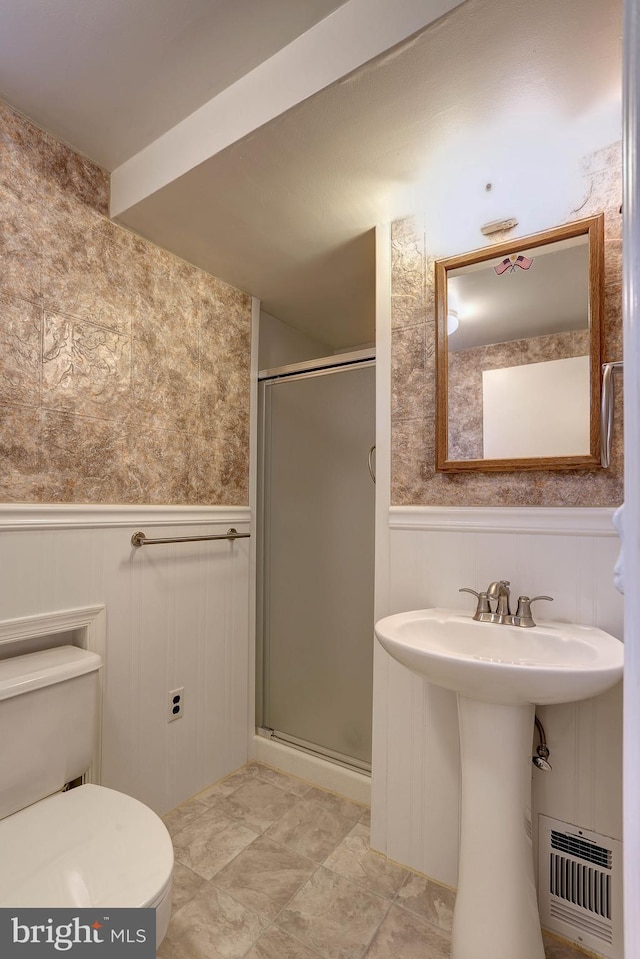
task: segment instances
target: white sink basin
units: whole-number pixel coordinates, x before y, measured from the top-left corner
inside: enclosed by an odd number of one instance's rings
[[[551,704],[580,700],[597,695],[612,687],[622,678],[623,660],[623,643],[599,628],[547,621],[531,628],[475,622],[471,615],[455,610],[433,608],[395,614],[380,620],[375,627],[376,636],[387,652],[398,661],[435,684],[479,701],[506,705]]]

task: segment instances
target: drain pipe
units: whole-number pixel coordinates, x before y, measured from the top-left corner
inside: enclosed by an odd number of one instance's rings
[[[535,719],[535,726],[539,735],[540,741],[535,754],[532,758],[532,763],[539,769],[546,771],[550,771],[552,767],[548,760],[550,753],[549,749],[547,745],[545,732],[542,724],[536,714]]]

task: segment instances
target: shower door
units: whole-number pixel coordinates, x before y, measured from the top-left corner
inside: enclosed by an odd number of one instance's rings
[[[371,761],[374,553],[374,487],[368,463],[375,436],[375,367],[371,361],[264,381],[261,385],[263,434],[262,451],[262,594],[260,598],[263,662],[262,724],[277,738],[364,769]]]

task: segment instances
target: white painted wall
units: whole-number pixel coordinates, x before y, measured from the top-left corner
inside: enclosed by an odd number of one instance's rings
[[[250,509],[214,507],[74,507],[0,506],[0,621],[83,606],[106,605],[102,774],[102,784],[132,795],[162,814],[247,761],[249,569],[249,540],[147,546],[135,551],[130,544],[131,533],[142,528],[150,537],[198,535],[225,532],[230,526],[249,531]],[[181,686],[185,689],[184,718],[167,724],[168,691]]]
[[[294,328],[266,312],[260,312],[258,367],[260,371],[331,355],[334,350],[328,345]]]
[[[556,597],[552,607],[538,610],[539,617],[597,625],[622,638],[622,600],[613,585],[612,571],[619,545],[607,510],[392,508],[391,512],[388,613],[431,606],[466,607],[470,601],[457,593],[460,586],[485,587],[494,579],[510,579],[514,595],[545,593]],[[457,884],[459,785],[458,727],[455,695],[422,681],[378,649],[374,722],[376,753],[372,791],[373,845],[382,852],[445,883]],[[542,773],[532,769],[534,819],[539,812],[621,839],[621,686],[606,695],[585,702],[539,709],[551,751],[552,773]]]

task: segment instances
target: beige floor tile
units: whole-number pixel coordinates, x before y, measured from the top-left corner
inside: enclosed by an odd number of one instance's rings
[[[205,812],[207,808],[206,804],[194,799],[179,806],[164,816],[163,821],[172,837]]]
[[[207,809],[199,818],[179,832],[174,839],[175,859],[206,879],[210,879],[256,838],[258,832],[224,815],[214,806]]]
[[[273,785],[258,779],[241,786],[234,791],[232,795],[218,800],[216,806],[220,812],[242,822],[251,828],[263,831],[283,816],[297,801],[296,797]]]
[[[173,911],[169,932],[157,955],[164,959],[366,959],[448,959],[454,892],[410,872],[369,850],[369,810],[365,807],[253,761],[207,789],[164,817],[175,848]],[[552,938],[545,941],[548,959],[584,959],[583,954]]]
[[[570,944],[554,937],[546,933],[543,933],[543,939],[546,959],[585,959],[585,955],[590,957],[591,953],[582,950],[578,947],[574,947]]]
[[[200,876],[185,866],[181,862],[174,862],[172,892],[172,912],[176,912],[180,908],[194,896],[206,881]]]
[[[219,889],[207,883],[197,895],[173,916],[165,939],[158,950],[158,959],[228,959],[241,959],[267,926],[258,916]]]
[[[388,902],[366,892],[353,883],[321,867],[301,889],[277,919],[277,925],[296,938],[317,951],[326,959],[360,959],[364,954],[388,908]]]
[[[282,843],[301,855],[320,863],[331,853],[353,827],[353,821],[345,818],[332,810],[303,798],[296,803],[281,819],[268,829],[265,835],[272,840]]]
[[[357,822],[366,811],[365,806],[345,798],[316,787],[311,787],[305,795],[305,799],[313,801],[327,808],[352,821]]]
[[[239,787],[256,782],[264,782],[277,787],[292,795],[300,798],[312,788],[309,784],[288,775],[280,771],[256,762],[248,764],[209,786],[195,797],[198,801],[210,804],[233,794]]]
[[[262,780],[278,787],[300,798],[308,793],[311,788],[310,784],[271,767],[258,763],[256,770],[256,775]]]
[[[369,891],[384,898],[393,899],[407,877],[408,871],[391,862],[384,857],[370,850],[368,827],[358,823],[323,863],[325,867],[361,885]]]
[[[276,927],[270,927],[260,938],[247,955],[246,959],[318,959],[319,953],[304,945]]]
[[[217,783],[213,784],[215,786],[225,785],[234,789],[249,782],[253,782],[258,778],[259,763],[252,762],[243,766],[226,776]]]
[[[222,799],[226,798],[232,794],[240,787],[239,783],[222,780],[208,787],[194,798],[198,801],[209,805]]]
[[[366,959],[450,959],[450,937],[429,923],[397,906],[392,905],[366,955]]]
[[[455,892],[446,887],[411,873],[397,895],[396,903],[449,933],[451,932],[454,905],[455,901]]]
[[[317,868],[310,860],[304,859],[285,847],[262,837],[257,839],[215,876],[213,883],[252,910],[270,920],[275,918]]]

